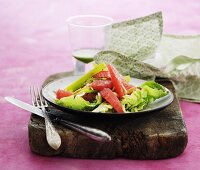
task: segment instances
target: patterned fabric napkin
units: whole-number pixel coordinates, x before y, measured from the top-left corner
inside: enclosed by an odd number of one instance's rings
[[[196,36],[188,36],[162,35],[162,14],[160,12],[134,20],[113,24],[111,28],[106,30],[107,38],[106,45],[107,51],[103,51],[97,54],[94,58],[95,62],[99,63],[102,62],[111,63],[123,74],[128,74],[134,77],[139,78],[146,79],[165,78],[171,79],[176,89],[177,94],[180,98],[196,102],[200,102],[200,35]]]
[[[158,12],[151,15],[133,20],[113,24],[110,30],[110,26],[106,31],[106,49],[117,52],[135,59],[142,60],[144,60],[153,57],[155,54],[156,49],[158,46],[160,42],[162,34],[163,23],[162,20],[162,12]]]
[[[187,100],[189,100],[195,102],[200,102],[200,47],[200,35],[189,36],[167,35],[163,35],[161,43],[158,50],[158,54],[159,52],[162,59],[158,61],[158,64],[163,68],[165,73],[174,80],[173,81],[173,82],[177,91],[177,95],[181,98]]]
[[[153,80],[157,77],[162,78],[167,78],[167,75],[159,69],[151,65],[145,63],[141,61],[134,59],[113,51],[102,51],[95,55],[94,59],[96,63],[103,63],[101,62],[109,63],[113,64],[116,68],[116,69],[120,71],[121,74],[125,75],[129,75],[136,78],[144,79],[149,80]]]

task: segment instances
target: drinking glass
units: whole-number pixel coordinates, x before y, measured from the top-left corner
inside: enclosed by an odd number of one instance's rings
[[[67,19],[69,35],[69,39],[71,48],[71,54],[73,58],[74,69],[74,73],[75,75],[79,75],[84,73],[87,65],[93,61],[93,58],[95,54],[104,49],[105,41],[105,29],[111,25],[113,21],[113,19],[109,17],[97,15],[80,15],[78,16],[74,16]]]

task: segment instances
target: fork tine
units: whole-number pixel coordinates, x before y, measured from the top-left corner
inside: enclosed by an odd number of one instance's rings
[[[32,105],[35,105],[35,100],[33,92],[33,88],[34,87],[30,86],[30,92]]]
[[[43,107],[44,107],[44,103],[43,105],[44,100],[42,96],[41,95],[40,90],[37,86],[36,90],[37,88],[37,96],[39,96],[40,105]]]
[[[46,101],[42,95],[41,90],[42,89],[37,88],[39,96],[40,99],[44,107],[48,107],[48,105]]]
[[[47,102],[44,98],[43,96],[44,102],[45,107],[48,107],[48,103]]]
[[[30,86],[30,91],[32,100],[32,104],[35,106],[39,106],[38,99],[37,101],[37,96],[35,91],[35,87],[34,86]]]
[[[37,98],[37,93],[35,89],[35,86],[33,86],[33,92],[35,103],[36,106],[40,106],[39,105]]]
[[[38,99],[38,94],[37,90],[35,86],[33,86],[33,91],[35,103],[35,104],[38,108],[40,105]]]

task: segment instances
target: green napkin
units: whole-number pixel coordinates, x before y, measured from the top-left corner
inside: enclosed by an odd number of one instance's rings
[[[151,15],[133,20],[121,22],[122,23],[116,23],[114,24],[106,30],[106,50],[116,51],[117,52],[135,59],[144,60],[155,56],[155,52],[160,42],[162,34],[162,23],[163,25],[162,18],[162,12],[158,12]]]
[[[159,65],[166,69],[164,69],[164,72],[172,79],[175,86],[176,90],[178,96],[183,99],[188,100],[195,102],[200,102],[200,47],[200,35],[188,36],[168,35],[164,35],[163,37],[158,51],[159,51],[161,58],[160,62],[159,60]]]
[[[162,36],[162,40],[159,46],[158,51],[158,52],[161,56],[162,61],[158,62],[162,65],[159,66],[165,66],[169,64],[171,60],[180,55],[186,56],[193,59],[199,59],[200,57],[200,35],[187,36],[177,35],[170,35],[166,34]]]
[[[113,64],[116,68],[116,69],[120,71],[121,74],[125,75],[129,75],[132,77],[149,80],[153,80],[157,77],[163,78],[167,78],[167,75],[164,73],[159,69],[153,66],[140,61],[133,58],[128,57],[119,53],[112,51],[104,51],[97,53],[94,57],[95,62],[98,63],[103,63],[101,62],[109,63]]]

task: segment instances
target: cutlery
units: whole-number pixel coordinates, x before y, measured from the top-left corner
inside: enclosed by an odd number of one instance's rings
[[[99,142],[106,142],[111,141],[111,136],[107,134],[107,133],[103,131],[98,129],[85,126],[70,122],[59,117],[53,118],[52,122],[60,123],[60,124],[78,132],[90,138]],[[41,117],[44,117],[41,109],[38,108],[29,104],[12,97],[5,97],[6,100],[11,103],[25,110],[35,114]]]

